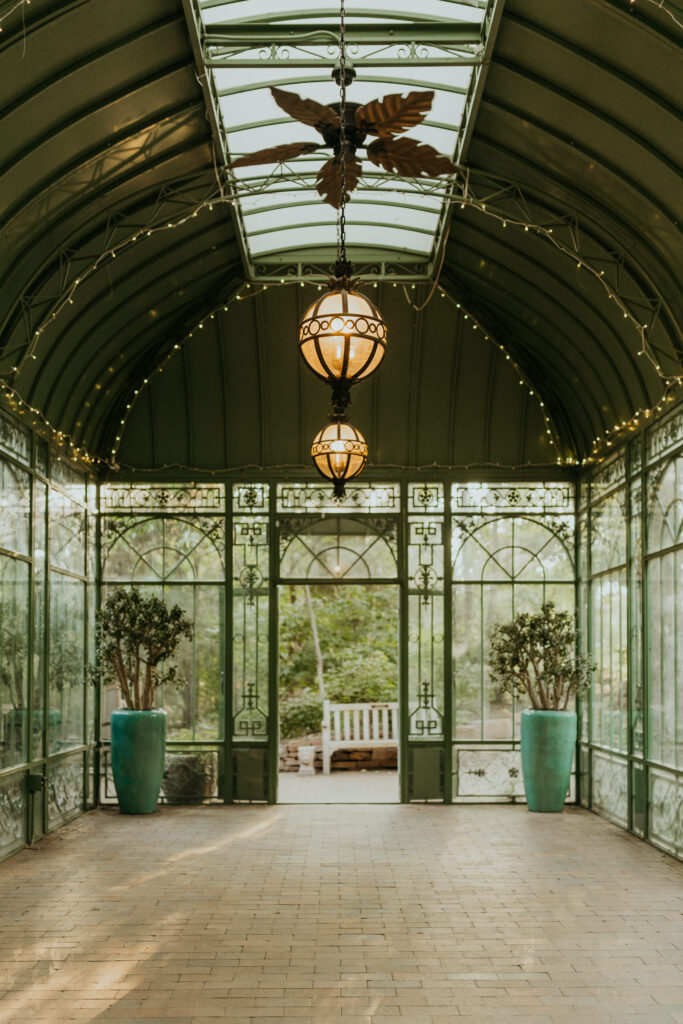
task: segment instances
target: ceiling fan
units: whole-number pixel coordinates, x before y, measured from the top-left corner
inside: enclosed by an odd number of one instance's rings
[[[316,189],[325,202],[337,209],[342,205],[341,176],[343,172],[346,192],[343,202],[348,201],[348,194],[358,186],[362,166],[355,151],[364,146],[367,158],[378,167],[402,177],[434,177],[455,172],[458,166],[432,147],[410,138],[397,136],[422,122],[431,107],[434,96],[433,91],[412,92],[407,95],[391,94],[363,105],[348,102],[324,104],[272,86],[270,90],[277,105],[293,118],[319,132],[323,140],[322,144],[311,142],[287,143],[242,156],[231,162],[231,168],[284,162],[326,148],[332,148],[334,154],[319,169],[316,180]],[[364,145],[367,135],[376,136],[376,140]],[[340,160],[343,135],[344,139],[344,161]],[[344,109],[343,132],[341,115]]]

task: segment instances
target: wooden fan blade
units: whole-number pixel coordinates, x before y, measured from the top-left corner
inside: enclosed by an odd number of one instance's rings
[[[386,170],[407,177],[418,177],[422,176],[433,177],[453,173],[458,167],[448,158],[437,151],[432,147],[409,138],[385,139],[380,138],[367,147],[367,156],[376,165]]]
[[[298,156],[316,151],[319,147],[316,143],[290,143],[273,147],[242,156],[231,162],[231,168],[261,164],[279,163],[293,159]]]
[[[434,96],[433,90],[423,92],[411,92],[406,98],[401,94],[389,94],[381,100],[374,100],[356,109],[356,124],[359,129],[382,138],[389,137],[407,130],[420,123],[431,108]]]
[[[340,205],[341,181],[341,169],[339,159],[336,155],[321,166],[317,176],[316,187],[318,192],[325,202],[337,209]],[[345,166],[345,182],[347,195],[357,187],[361,171],[361,164],[354,154],[350,153],[346,155]]]
[[[270,90],[276,103],[291,117],[321,132],[322,126],[337,128],[340,124],[339,116],[329,107],[307,98],[303,98],[297,94],[288,92],[272,86]]]

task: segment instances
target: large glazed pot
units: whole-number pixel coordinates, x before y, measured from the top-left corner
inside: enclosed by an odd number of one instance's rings
[[[569,786],[572,762],[577,734],[577,717],[574,711],[552,711],[527,709],[521,713],[521,749],[524,784],[529,810],[541,812],[561,812]]]
[[[166,711],[157,708],[148,710],[117,709],[111,713],[112,766],[115,786],[121,812],[129,814],[145,814],[154,812],[157,805],[164,769]]]

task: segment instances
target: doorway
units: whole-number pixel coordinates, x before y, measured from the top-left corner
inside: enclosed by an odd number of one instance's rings
[[[400,689],[399,598],[392,524],[353,517],[326,516],[287,522],[281,547],[280,577],[278,589],[278,801],[302,803],[382,803],[399,801],[399,693]]]

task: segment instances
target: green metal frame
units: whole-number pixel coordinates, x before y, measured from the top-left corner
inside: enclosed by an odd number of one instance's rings
[[[329,80],[330,62],[329,48],[339,44],[339,34],[334,24],[313,20],[295,9],[275,11],[270,17],[204,26],[201,13],[215,5],[197,0],[182,0],[214,139],[231,192],[237,199],[232,210],[247,281],[276,281],[284,257],[291,277],[293,265],[301,265],[296,276],[305,279],[325,275],[328,269],[311,266],[334,260],[334,245],[320,253],[309,247],[282,254],[271,252],[256,256],[250,254],[245,220],[238,201],[239,194],[248,187],[243,180],[235,181],[229,170],[230,156],[220,108],[220,97],[242,92],[243,86],[217,90],[211,71],[218,68],[309,68],[319,73],[301,80],[312,84]],[[390,13],[368,10],[346,27],[347,44],[371,49],[354,53],[353,62],[357,68],[410,67],[428,68],[467,65],[476,69],[468,89],[440,83],[436,87],[425,76],[417,80],[388,74],[386,84],[465,93],[465,111],[456,148],[455,162],[464,162],[505,0],[486,0],[473,6],[485,12],[482,22],[445,22],[416,12],[411,24]],[[407,266],[404,252],[383,247],[364,249],[360,260],[370,264],[381,264],[380,275],[408,281],[429,280],[439,264],[452,217],[449,200],[457,185],[445,185],[445,195],[431,253],[426,260],[421,254],[410,255]],[[391,190],[405,188],[406,182],[396,184],[395,176],[383,172],[363,176],[363,187],[375,178]],[[269,191],[273,184],[286,182],[292,175],[287,171],[275,179],[256,178],[251,189]],[[260,87],[288,85],[288,79],[275,76],[259,83]],[[286,119],[279,118],[249,123],[250,128],[286,123]],[[292,177],[312,188],[313,178],[302,169]],[[426,46],[434,48],[428,56],[419,49]],[[318,54],[310,48],[321,45],[325,48]],[[388,20],[372,22],[368,19],[380,16]],[[331,13],[321,8],[319,18]]]
[[[13,799],[6,794],[6,787],[15,787],[15,798],[22,806],[21,834],[8,843],[0,832],[0,860],[24,845],[29,844],[97,803],[97,750],[99,738],[96,725],[90,740],[90,726],[97,699],[84,674],[81,723],[82,741],[62,751],[50,751],[49,657],[50,653],[50,578],[74,580],[83,586],[83,634],[82,663],[84,671],[91,658],[87,601],[96,582],[87,569],[97,560],[91,557],[92,532],[87,521],[92,514],[90,495],[94,482],[81,476],[86,502],[81,505],[85,532],[83,540],[83,563],[78,570],[60,568],[50,563],[50,496],[63,500],[66,493],[61,482],[53,478],[54,454],[48,457],[47,444],[34,433],[4,415],[0,419],[0,459],[29,477],[29,553],[2,548],[1,554],[28,566],[27,616],[28,620],[26,699],[26,760],[0,770],[0,818]],[[43,716],[40,744],[36,747],[34,733],[35,693],[40,690]],[[43,635],[41,649],[36,628],[37,587],[42,587]],[[37,497],[38,487],[44,487],[46,498],[43,517],[38,517],[39,502]],[[24,441],[24,458],[11,442],[21,437]],[[43,551],[41,572],[37,564],[37,550]],[[58,804],[64,795],[68,802],[62,811]],[[39,653],[40,675],[36,674],[36,657]]]

